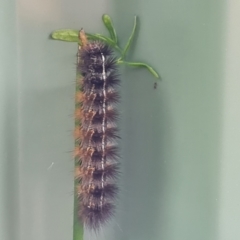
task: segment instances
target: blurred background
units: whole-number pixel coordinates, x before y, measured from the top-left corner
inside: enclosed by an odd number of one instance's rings
[[[74,126],[74,99],[77,44],[50,40],[49,35],[54,30],[64,28],[79,29],[83,27],[87,32],[107,34],[101,21],[102,14],[107,13],[112,17],[122,48],[126,42],[133,26],[134,14],[139,17],[138,33],[128,59],[134,61],[144,61],[153,66],[161,76],[161,81],[155,79],[147,70],[121,67],[121,102],[119,109],[121,115],[119,126],[121,133],[121,178],[119,185],[121,189],[116,216],[106,228],[97,235],[85,231],[85,240],[114,240],[235,240],[240,238],[240,176],[239,172],[240,164],[240,110],[239,106],[240,48],[239,10],[240,4],[239,0],[148,0],[111,1],[63,0],[42,1],[26,0],[0,0],[0,199],[0,240],[72,240],[73,223],[73,179],[74,165],[72,152],[74,148],[73,130]],[[153,87],[157,80],[157,88]]]

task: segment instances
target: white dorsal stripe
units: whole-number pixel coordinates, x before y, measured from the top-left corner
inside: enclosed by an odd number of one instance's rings
[[[102,126],[102,135],[103,133],[102,140],[102,157],[101,161],[102,169],[101,186],[103,190],[104,187],[104,173],[105,155],[106,140],[105,142],[106,135],[105,137],[106,131],[106,78],[105,61],[105,57],[103,53],[101,53],[102,61],[102,78],[104,82],[103,83],[103,105],[102,109],[103,113]],[[101,195],[100,205],[102,208],[103,202],[103,191]]]

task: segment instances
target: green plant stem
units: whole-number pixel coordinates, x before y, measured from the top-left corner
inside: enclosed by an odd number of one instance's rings
[[[75,180],[74,186],[75,190],[74,191],[74,218],[73,235],[73,240],[83,240],[83,226],[84,225],[80,224],[78,217],[78,201],[76,191],[76,182]]]

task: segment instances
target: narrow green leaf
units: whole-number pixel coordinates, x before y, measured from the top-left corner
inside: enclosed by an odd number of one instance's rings
[[[106,43],[114,48],[121,54],[122,54],[122,51],[116,43],[111,39],[107,37],[100,34],[87,34],[88,39],[93,40],[100,40]]]
[[[135,16],[134,19],[134,24],[132,32],[125,47],[123,51],[122,59],[124,59],[127,52],[128,51],[134,37],[136,29],[137,23],[137,16]]]
[[[107,37],[100,34],[87,34],[88,39],[93,40],[100,40],[108,44],[108,45],[115,46],[116,44],[113,40]]]
[[[103,22],[107,29],[108,29],[111,39],[116,43],[117,43],[117,37],[115,29],[114,29],[112,21],[109,15],[105,14],[102,17]]]
[[[121,61],[117,61],[117,63],[121,64],[125,64],[129,66],[138,67],[144,67],[148,69],[156,78],[159,78],[159,74],[150,66],[144,63],[138,62],[131,62]]]
[[[70,42],[79,42],[79,30],[67,29],[59,29],[61,30],[57,30],[52,33],[51,36],[53,39],[58,40]]]
[[[59,29],[61,30],[57,30],[52,33],[51,36],[53,39],[58,40],[72,42],[79,42],[79,30],[67,29]],[[112,46],[116,45],[115,44],[115,42],[111,39],[100,34],[90,34],[86,33],[88,39],[93,40],[101,40]]]
[[[81,44],[79,37],[79,30],[67,29],[62,29],[54,31],[51,35],[51,38],[55,40],[58,40],[70,42],[76,42],[80,44]],[[106,43],[114,48],[120,53],[122,54],[122,51],[112,39],[104,36],[100,34],[90,34],[86,33],[87,36],[89,40],[100,40]]]

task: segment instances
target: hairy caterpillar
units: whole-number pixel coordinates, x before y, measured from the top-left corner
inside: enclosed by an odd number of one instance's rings
[[[118,189],[116,185],[116,180],[119,172],[118,163],[118,149],[116,143],[118,136],[118,131],[116,126],[116,122],[118,115],[116,108],[116,104],[119,100],[119,95],[116,88],[119,84],[118,76],[116,73],[116,61],[110,47],[101,41],[88,41],[88,40],[83,30],[80,30],[79,36],[82,43],[78,53],[78,71],[82,77],[76,93],[76,108],[75,119],[76,123],[75,132],[75,139],[76,145],[75,151],[77,188],[76,190],[78,201],[78,215],[84,226],[90,229],[97,230],[105,223],[107,222],[114,213],[115,207],[114,202]]]

